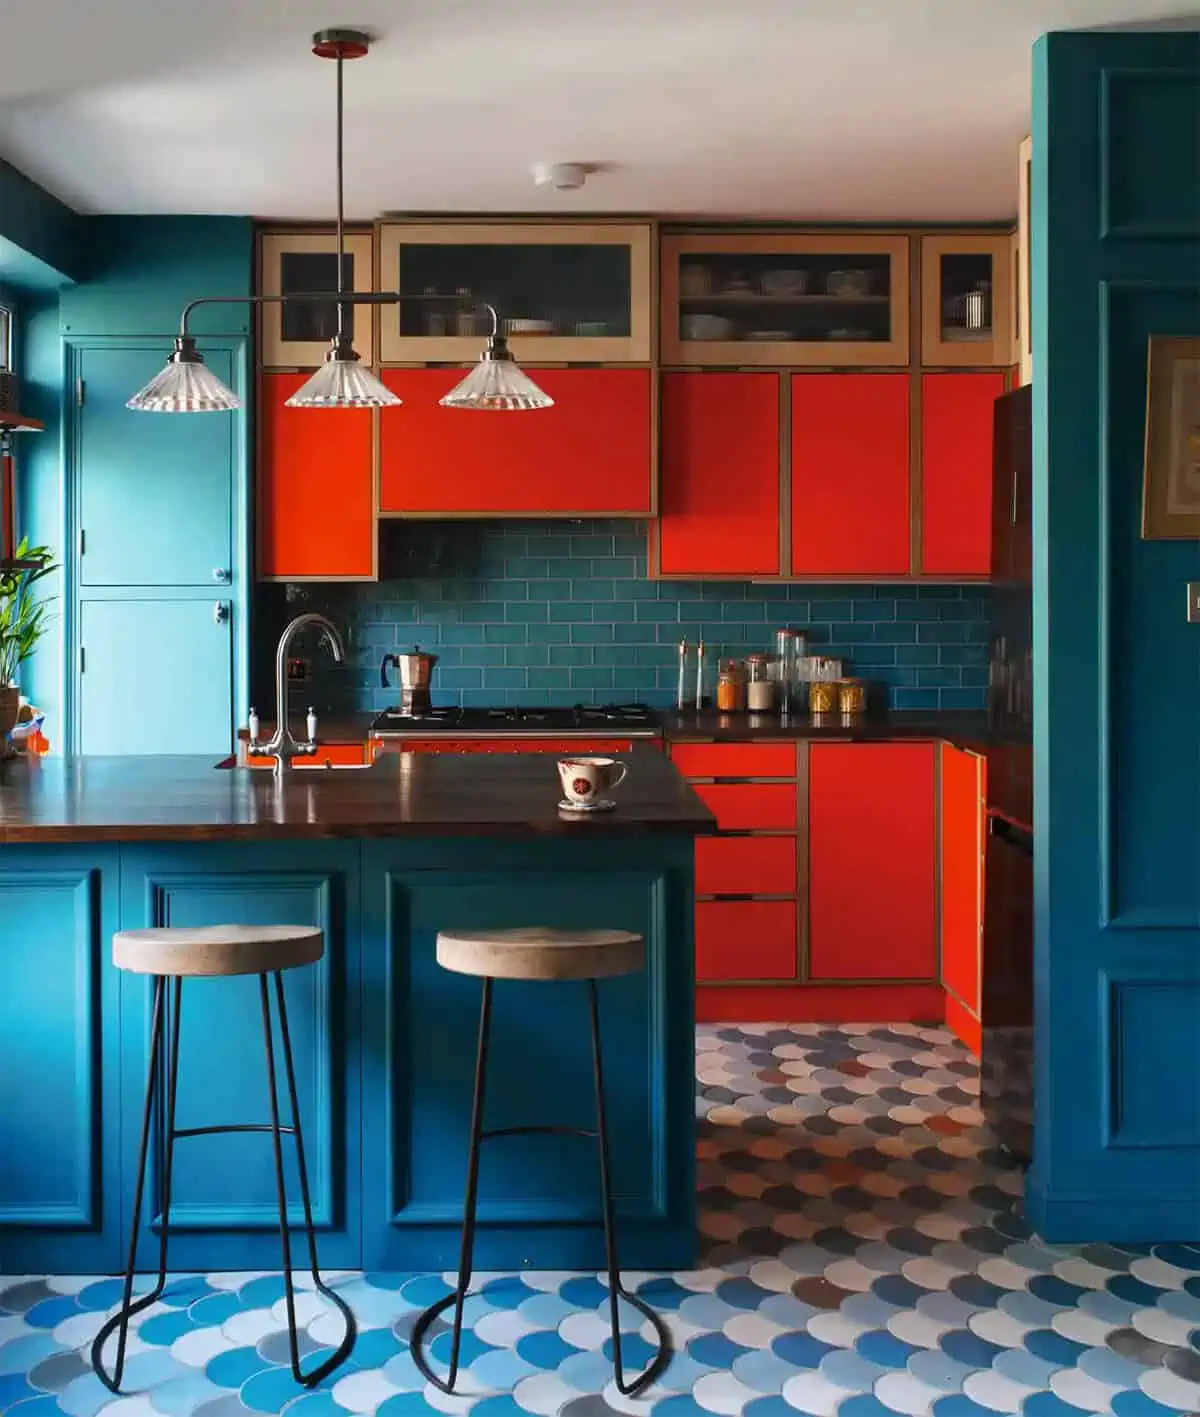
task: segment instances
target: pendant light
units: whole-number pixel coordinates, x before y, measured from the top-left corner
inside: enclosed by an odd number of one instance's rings
[[[195,298],[185,306],[175,346],[165,368],[128,401],[127,406],[137,411],[183,413],[235,410],[242,402],[206,365],[188,328],[189,317],[196,306],[218,303],[334,302],[337,313],[336,332],[322,366],[286,401],[286,406],[312,409],[394,407],[402,402],[373,372],[364,367],[345,327],[345,309],[357,306],[399,306],[403,298],[419,302],[457,299],[451,296],[427,295],[404,297],[397,291],[367,292],[345,291],[343,61],[362,58],[370,51],[370,37],[358,30],[326,29],[313,35],[313,54],[336,62],[337,279],[335,292],[295,292],[285,295],[220,296]],[[491,317],[491,334],[477,366],[439,402],[449,408],[492,411],[520,411],[550,408],[554,402],[520,369],[501,334],[497,312],[490,304],[479,304]]]
[[[313,53],[321,58],[335,60],[336,71],[337,317],[336,332],[324,364],[286,401],[286,406],[299,408],[384,407],[400,405],[401,400],[368,369],[364,369],[345,329],[344,226],[344,152],[343,65],[345,60],[362,58],[369,52],[369,37],[359,31],[330,29],[313,36]]]

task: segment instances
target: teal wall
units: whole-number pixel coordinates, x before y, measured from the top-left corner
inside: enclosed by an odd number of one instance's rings
[[[82,230],[85,220],[9,163],[0,158],[0,279],[30,289],[56,288],[65,279],[79,278],[84,264],[84,245]]]
[[[1200,625],[1185,623],[1185,584],[1200,579],[1200,541],[1142,541],[1140,519],[1149,336],[1200,335],[1200,34],[1050,34],[1035,49],[1033,204],[1035,494],[1036,1129],[1028,1200],[1033,1223],[1047,1239],[1200,1240]]]

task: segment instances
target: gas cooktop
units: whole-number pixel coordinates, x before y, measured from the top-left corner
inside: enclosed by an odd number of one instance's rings
[[[614,732],[632,736],[652,736],[659,731],[661,719],[657,711],[642,704],[554,706],[487,708],[436,707],[413,713],[403,713],[397,709],[386,710],[374,720],[370,732],[377,737],[400,733],[423,734],[442,732],[514,734],[549,733],[556,734]]]

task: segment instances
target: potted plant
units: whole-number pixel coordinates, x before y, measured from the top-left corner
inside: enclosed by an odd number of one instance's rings
[[[26,563],[24,569],[0,573],[0,745],[17,722],[20,698],[17,682],[18,670],[31,654],[48,627],[48,601],[35,593],[36,584],[57,570],[49,549],[43,546],[31,547],[25,537],[16,548],[15,562]]]

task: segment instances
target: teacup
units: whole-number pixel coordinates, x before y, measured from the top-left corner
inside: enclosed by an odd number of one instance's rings
[[[559,759],[558,766],[564,795],[568,801],[582,805],[589,805],[596,801],[603,793],[619,785],[627,775],[628,768],[623,762],[605,757],[578,757]]]

